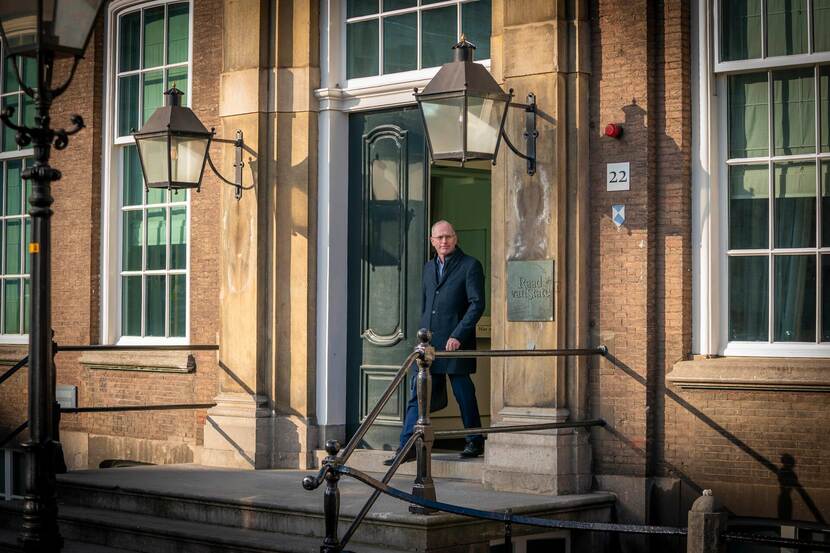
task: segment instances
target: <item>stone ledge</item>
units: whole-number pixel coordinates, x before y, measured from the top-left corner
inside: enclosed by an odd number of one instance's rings
[[[28,344],[4,344],[0,346],[0,366],[12,366],[28,355]]]
[[[676,363],[666,379],[669,383],[684,389],[753,390],[823,392],[830,392],[830,360],[820,359],[784,358],[723,357],[719,358],[684,361]]]
[[[193,373],[196,369],[195,357],[187,351],[88,351],[81,354],[79,362],[88,369],[175,373]]]

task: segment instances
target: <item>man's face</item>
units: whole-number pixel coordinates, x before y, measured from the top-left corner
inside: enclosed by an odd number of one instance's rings
[[[440,223],[433,228],[430,240],[432,245],[440,257],[444,257],[451,254],[457,246],[457,237],[452,226],[446,223]]]

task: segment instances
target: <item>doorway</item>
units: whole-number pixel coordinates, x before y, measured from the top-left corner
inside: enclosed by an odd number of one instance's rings
[[[490,239],[490,173],[486,168],[430,166],[421,116],[416,107],[349,114],[348,260],[347,289],[347,434],[351,436],[392,380],[400,365],[415,345],[420,318],[422,269],[430,254],[428,236],[432,222],[445,218],[454,224],[462,250],[480,260],[484,268],[487,308],[477,330],[479,349],[489,349]],[[364,448],[394,450],[397,446],[409,391],[407,379],[399,387],[360,445]],[[489,422],[489,360],[480,360],[474,379],[483,425]],[[451,400],[447,408],[433,414],[436,429],[462,428],[457,404]]]

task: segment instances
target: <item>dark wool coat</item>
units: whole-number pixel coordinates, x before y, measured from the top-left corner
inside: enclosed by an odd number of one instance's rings
[[[447,340],[452,336],[461,342],[461,349],[476,349],[476,325],[483,313],[485,308],[484,276],[481,263],[476,259],[463,253],[457,246],[453,253],[447,257],[442,277],[439,282],[437,257],[429,261],[424,265],[423,276],[422,314],[420,326],[432,332],[432,345],[439,351],[445,350]],[[476,358],[459,358],[457,359],[436,359],[430,371],[436,374],[467,374],[474,373],[476,369]]]

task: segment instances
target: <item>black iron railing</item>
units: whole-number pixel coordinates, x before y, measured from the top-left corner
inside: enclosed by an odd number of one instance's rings
[[[109,345],[103,344],[81,345],[60,345],[53,342],[53,352],[104,351],[216,351],[220,347],[214,344],[168,345],[151,346],[147,345]],[[60,414],[115,412],[146,411],[200,409],[210,408],[216,405],[215,403],[182,403],[180,404],[137,405],[129,406],[109,406],[62,408],[56,404],[54,411],[55,415],[55,429],[59,428]],[[28,364],[29,357],[25,356],[4,372],[0,377],[0,385]],[[0,439],[0,448],[6,445],[28,428],[29,421],[27,420]]]
[[[320,549],[321,553],[341,553],[382,493],[408,503],[410,512],[421,514],[444,512],[504,524],[505,551],[512,551],[512,528],[514,524],[541,528],[687,538],[688,551],[715,552],[728,542],[751,543],[789,548],[800,551],[830,551],[830,543],[779,537],[773,537],[729,530],[727,514],[718,508],[710,490],[706,490],[689,513],[689,527],[624,524],[547,519],[513,514],[509,508],[502,512],[471,508],[437,501],[431,473],[431,450],[435,438],[454,438],[468,435],[570,428],[604,427],[606,423],[602,419],[462,429],[438,432],[432,430],[430,416],[431,365],[435,358],[482,357],[533,357],[606,356],[608,352],[604,346],[588,349],[438,351],[429,345],[430,333],[422,329],[418,334],[419,343],[402,364],[382,396],[344,448],[334,439],[326,443],[327,456],[317,474],[306,476],[301,483],[306,490],[314,490],[325,482],[324,501],[325,536]],[[411,437],[396,455],[391,466],[380,480],[345,464],[379,414],[396,391],[414,361],[418,367],[415,385],[418,407],[418,419]],[[373,492],[341,538],[338,533],[340,502],[339,480],[343,476],[349,476],[373,488]],[[414,446],[416,453],[416,474],[411,494],[390,486],[389,482]],[[812,525],[822,532],[830,531],[830,526]]]
[[[327,455],[317,475],[304,477],[302,485],[306,490],[314,490],[325,482],[324,501],[325,536],[321,549],[321,553],[336,553],[342,551],[380,495],[384,493],[410,503],[409,511],[418,514],[430,514],[441,511],[504,522],[508,541],[512,522],[533,524],[537,519],[544,527],[551,527],[551,520],[514,516],[510,514],[481,511],[438,502],[432,477],[431,454],[435,437],[447,438],[472,434],[485,434],[563,428],[584,428],[604,425],[604,421],[596,419],[592,420],[523,425],[487,427],[439,432],[433,432],[430,417],[431,366],[435,358],[484,357],[565,357],[606,355],[607,349],[603,346],[587,349],[491,350],[440,352],[430,345],[431,334],[423,328],[418,333],[419,342],[412,353],[406,358],[378,402],[365,418],[346,446],[341,449],[340,443],[332,439],[326,443]],[[380,481],[346,465],[347,461],[405,377],[413,361],[418,367],[415,382],[418,410],[418,417],[411,438],[397,453],[392,464]],[[373,487],[374,491],[341,538],[338,534],[339,504],[340,494],[338,484],[341,475],[351,476]],[[411,494],[406,493],[387,485],[414,446],[416,454],[416,474]]]

